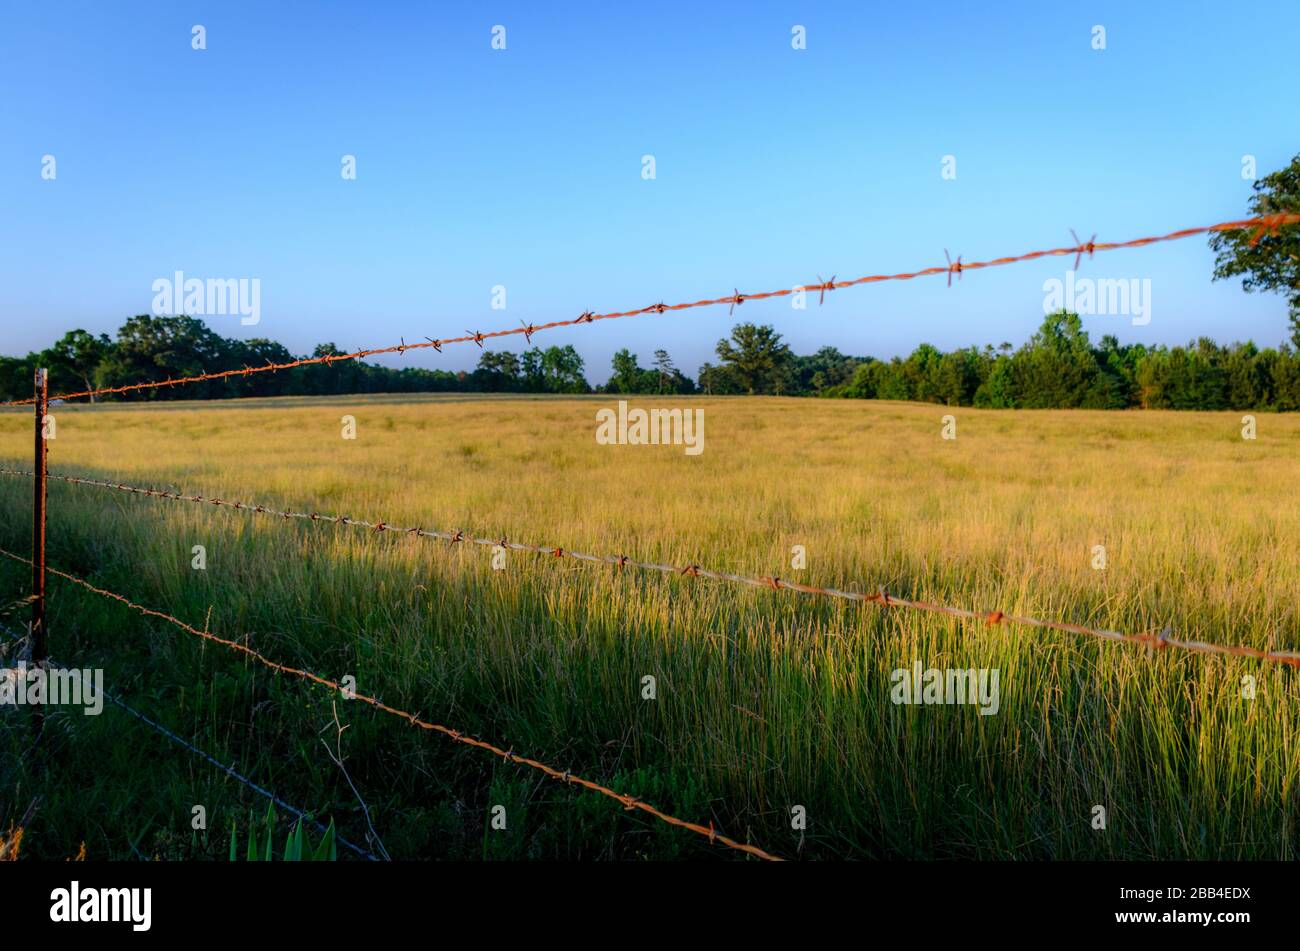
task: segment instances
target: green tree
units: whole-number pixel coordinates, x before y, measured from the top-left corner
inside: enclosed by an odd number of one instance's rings
[[[743,392],[750,394],[780,394],[790,389],[789,376],[792,360],[790,348],[781,341],[780,335],[770,326],[745,323],[733,327],[730,339],[719,340],[715,352]]]
[[[1007,353],[1003,352],[992,358],[987,371],[987,375],[976,391],[972,401],[974,405],[989,408],[1008,409],[1017,407],[1018,392],[1014,361]]]
[[[677,372],[672,360],[666,350],[660,349],[654,352],[654,364],[657,375],[659,392],[663,393],[665,389],[672,381]]]
[[[1214,280],[1242,277],[1242,286],[1248,292],[1259,290],[1280,292],[1285,295],[1289,304],[1291,340],[1293,346],[1300,349],[1300,227],[1290,226],[1273,233],[1257,234],[1241,230],[1213,233],[1209,239],[1210,246],[1216,253]],[[1287,167],[1258,180],[1253,184],[1254,194],[1249,203],[1249,211],[1253,217],[1285,212],[1300,212],[1300,155],[1296,155]]]
[[[1046,316],[1039,330],[1024,348],[1012,355],[1016,371],[1017,405],[1029,408],[1072,408],[1084,405],[1100,371],[1079,315],[1062,310]]]
[[[473,376],[479,389],[486,392],[510,392],[519,389],[521,382],[521,367],[518,355],[508,352],[485,351],[481,356]]]
[[[288,363],[296,358],[283,344],[264,338],[253,338],[246,341],[228,341],[227,353],[223,360],[224,365],[218,369],[233,369],[243,366],[253,367]],[[270,396],[288,393],[295,394],[299,392],[299,381],[291,377],[282,377],[276,372],[231,377],[224,381],[221,392],[214,391],[213,395],[236,397]],[[178,398],[182,397],[182,393],[177,393]]]
[[[980,383],[979,373],[980,355],[975,347],[953,351],[943,356],[935,369],[936,385],[938,401],[951,406],[967,406],[972,404],[974,395]]]
[[[185,316],[164,316],[138,315],[128,319],[118,332],[116,341],[97,368],[95,374],[97,387],[105,387],[188,376],[231,368],[229,343],[198,319]],[[161,388],[127,394],[122,398],[149,400],[180,398],[178,391]],[[223,387],[217,383],[189,385],[183,395],[187,398],[199,398],[221,394]]]
[[[542,352],[537,348],[530,348],[520,355],[520,372],[522,389],[529,392],[544,392],[546,383],[542,363]]]
[[[793,358],[794,389],[797,394],[821,394],[830,389],[849,384],[863,359],[844,355],[836,347],[824,346],[811,356],[797,356]]]
[[[605,387],[609,392],[627,394],[637,393],[641,391],[642,379],[645,371],[639,367],[637,356],[626,348],[622,348],[614,354],[612,361],[613,374]]]
[[[718,367],[707,361],[700,368],[698,372],[699,387],[707,395],[727,395],[740,392],[726,367]]]
[[[292,370],[297,377],[293,384],[302,393],[308,395],[326,395],[350,393],[367,391],[365,384],[365,366],[354,360],[337,360],[326,363],[314,364]],[[347,352],[332,342],[316,344],[311,354],[313,358],[344,356]]]
[[[540,364],[544,391],[555,393],[585,393],[591,390],[583,374],[584,362],[572,345],[562,347],[552,346],[542,352]]]
[[[39,355],[39,364],[49,370],[49,384],[52,392],[94,389],[93,379],[97,368],[114,346],[107,335],[95,336],[84,330],[78,329],[67,333],[52,346]],[[94,402],[96,397],[90,396],[90,402]]]
[[[26,358],[10,357],[0,357],[0,400],[13,400],[30,398],[33,394],[34,369],[38,358],[35,353]]]

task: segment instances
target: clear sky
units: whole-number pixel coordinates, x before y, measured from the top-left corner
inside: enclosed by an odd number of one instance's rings
[[[158,277],[259,278],[262,321],[248,328],[232,317],[208,318],[225,336],[267,336],[303,353],[322,340],[352,349],[681,300],[942,264],[944,248],[972,260],[1070,243],[1069,229],[1113,241],[1244,216],[1250,191],[1242,156],[1254,155],[1262,176],[1300,153],[1300,101],[1294,81],[1300,5],[1292,0],[1233,3],[701,3],[43,2],[0,6],[0,353],[41,348],[72,327],[111,332],[129,315],[149,312]],[[1063,279],[1069,261],[1056,259],[969,274],[949,290],[943,277],[846,289],[801,312],[784,300],[651,316],[553,331],[536,342],[576,345],[594,382],[605,379],[613,351],[628,345],[645,363],[662,346],[692,375],[736,319],[773,323],[799,353],[830,343],[849,353],[892,356],[925,341],[942,347],[1024,340],[1042,320],[1045,279]],[[1130,341],[1181,343],[1200,335],[1277,345],[1285,337],[1285,301],[1210,280],[1212,254],[1201,238],[1085,260],[1080,276],[1151,279],[1151,322],[1094,315],[1084,328]],[[473,368],[473,346],[383,361],[453,369]],[[356,156],[356,181],[341,177],[343,155]],[[507,310],[492,310],[492,287],[505,286]],[[806,27],[806,50],[791,49],[794,25]],[[193,25],[206,27],[206,50],[192,49]],[[492,50],[492,28],[505,26],[506,50]],[[956,157],[956,179],[941,177],[944,155]],[[42,179],[43,156],[55,156],[56,179]],[[1105,26],[1106,49],[1092,49],[1095,25]],[[642,179],[645,154],[655,156],[655,179]]]

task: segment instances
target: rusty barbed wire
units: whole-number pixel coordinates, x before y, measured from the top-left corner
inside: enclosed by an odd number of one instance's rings
[[[1266,651],[1241,645],[1225,645],[1175,638],[1168,627],[1153,633],[1133,634],[1051,620],[1009,614],[1000,610],[980,611],[899,597],[880,588],[872,594],[809,585],[772,576],[750,576],[713,570],[694,564],[676,566],[634,560],[625,555],[607,556],[585,553],[554,545],[532,545],[501,538],[474,537],[462,531],[444,531],[394,525],[385,520],[372,521],[350,517],[278,510],[270,506],[133,486],[120,483],[50,474],[47,479],[169,500],[225,506],[242,511],[268,515],[284,520],[295,519],[360,527],[380,533],[387,532],[518,551],[612,565],[621,570],[628,567],[687,577],[713,579],[774,590],[788,590],[809,595],[876,604],[884,608],[901,607],[963,619],[1054,630],[1119,642],[1142,644],[1152,649],[1175,648],[1200,653],[1242,656],[1300,668],[1300,651]],[[31,477],[31,472],[0,467],[0,474]]]
[[[626,810],[639,810],[670,825],[688,830],[731,849],[769,861],[784,860],[754,845],[740,842],[718,832],[712,825],[706,826],[680,819],[630,795],[617,792],[598,783],[517,754],[443,725],[421,719],[418,715],[393,707],[374,697],[344,688],[342,684],[304,669],[277,662],[246,645],[197,628],[167,613],[142,606],[121,594],[101,588],[72,574],[47,566],[47,572],[103,597],[116,601],[145,616],[160,619],[188,633],[246,655],[271,670],[312,682],[343,694],[349,699],[358,700],[421,729],[439,733],[458,743],[486,751],[509,762],[530,767],[560,781],[576,785],[620,802]],[[0,548],[0,555],[31,566],[32,560]]]
[[[403,337],[398,345],[359,349],[349,353],[301,358],[289,361],[195,375],[49,395],[50,401],[127,393],[292,369],[297,367],[360,360],[368,357],[431,348],[439,352],[448,344],[473,343],[482,348],[484,340],[524,334],[529,343],[537,332],[602,320],[622,318],[728,304],[732,309],[743,302],[788,296],[797,292],[818,292],[820,304],[828,291],[865,284],[947,274],[950,287],[954,273],[960,278],[965,272],[1029,261],[1045,257],[1075,255],[1076,263],[1084,252],[1091,258],[1095,252],[1134,248],[1216,232],[1253,230],[1252,246],[1267,235],[1277,235],[1283,226],[1300,223],[1300,213],[1284,212],[1199,227],[1182,229],[1161,235],[1116,242],[1079,242],[1072,246],[1040,250],[978,262],[963,262],[960,255],[946,264],[903,273],[870,275],[843,281],[827,280],[764,292],[742,293],[737,289],[729,296],[668,305],[662,302],[633,310],[603,313],[585,311],[576,318],[485,332],[468,330],[464,336],[436,339],[425,337],[426,343],[406,343]],[[0,406],[31,405],[33,398],[0,402]]]

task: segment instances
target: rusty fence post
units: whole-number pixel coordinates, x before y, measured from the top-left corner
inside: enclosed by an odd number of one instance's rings
[[[48,405],[48,371],[39,367],[35,370],[34,385],[35,407],[34,432],[32,570],[32,610],[30,634],[31,662],[33,667],[45,665],[48,654],[46,619],[45,580],[47,442],[45,430]],[[35,707],[34,725],[38,738],[43,729],[44,713],[40,704]]]

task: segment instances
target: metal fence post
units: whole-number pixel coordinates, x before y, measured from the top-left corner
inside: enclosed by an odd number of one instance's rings
[[[33,667],[45,665],[48,654],[46,620],[45,579],[47,442],[44,430],[48,406],[48,371],[39,367],[35,370],[34,385],[35,407],[34,450],[32,566],[31,662]],[[43,729],[44,715],[41,705],[35,707],[35,729],[38,737]]]

